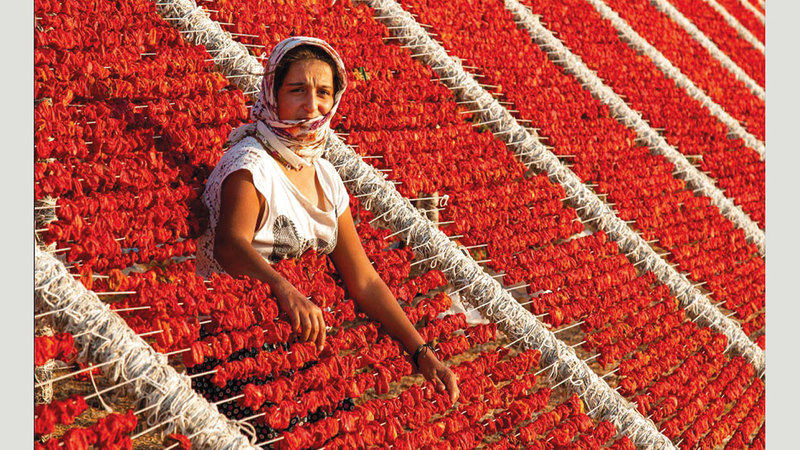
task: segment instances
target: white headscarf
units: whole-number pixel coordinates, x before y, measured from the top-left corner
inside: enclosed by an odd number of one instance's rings
[[[277,44],[266,63],[260,91],[251,110],[250,117],[253,122],[241,126],[229,133],[228,144],[232,145],[249,135],[256,135],[261,139],[286,162],[295,169],[305,165],[309,166],[323,153],[326,140],[330,132],[330,122],[338,107],[341,98],[346,88],[347,76],[343,61],[336,51],[325,41],[313,37],[295,36],[284,40]],[[281,120],[278,115],[278,106],[274,86],[275,69],[286,54],[292,49],[301,45],[311,45],[321,48],[330,55],[336,64],[336,70],[341,81],[341,88],[334,93],[334,104],[327,114],[312,119],[290,120]]]

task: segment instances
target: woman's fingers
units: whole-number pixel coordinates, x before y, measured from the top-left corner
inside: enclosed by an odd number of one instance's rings
[[[303,342],[309,341],[308,340],[312,330],[312,324],[310,314],[306,312],[301,314],[302,332],[301,330],[300,340]]]
[[[435,385],[437,392],[438,392],[442,393],[446,391],[446,387],[444,383],[442,381],[439,376],[439,374],[434,371],[434,373],[432,377],[431,376],[431,380]]]
[[[301,328],[300,317],[299,313],[295,310],[290,310],[289,313],[290,320],[292,329],[293,330],[298,334],[302,331]]]
[[[320,322],[317,310],[313,310],[310,314],[310,319],[312,326],[312,330],[308,338],[308,342],[318,343],[317,342],[321,333]]]
[[[458,380],[455,374],[451,371],[447,370],[443,377],[446,386],[450,396],[451,403],[455,403],[458,398],[460,392],[457,385]]]
[[[457,385],[458,379],[455,374],[433,356],[432,359],[426,357],[421,364],[421,373],[434,384],[436,391],[440,393],[448,392],[451,404],[455,403],[459,395],[459,390]]]
[[[319,334],[319,324],[316,315],[312,312],[309,317],[310,318],[311,328],[307,341],[310,342],[316,342]]]
[[[317,345],[317,348],[320,352],[323,348],[325,343],[326,337],[326,329],[324,319],[320,310],[318,313],[318,333],[316,341]]]

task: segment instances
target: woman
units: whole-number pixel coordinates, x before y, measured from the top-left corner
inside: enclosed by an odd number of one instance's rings
[[[275,47],[266,64],[261,90],[251,112],[252,123],[236,128],[229,137],[230,147],[207,180],[203,200],[209,211],[209,228],[199,240],[196,271],[206,277],[215,272],[225,272],[233,276],[246,275],[269,284],[282,310],[289,315],[292,327],[303,341],[315,342],[320,349],[325,345],[326,331],[322,311],[272,268],[271,264],[287,257],[297,257],[310,248],[329,253],[350,294],[363,312],[381,323],[387,332],[402,343],[414,360],[420,372],[442,392],[446,389],[453,403],[458,397],[457,377],[436,357],[407,318],[391,292],[373,268],[364,251],[356,231],[349,208],[349,197],[342,181],[329,162],[320,157],[330,131],[329,124],[346,87],[346,71],[339,55],[325,41],[307,37],[292,37],[281,42]]]

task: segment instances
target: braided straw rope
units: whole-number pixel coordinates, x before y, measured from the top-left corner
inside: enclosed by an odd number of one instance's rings
[[[679,25],[694,39],[699,43],[716,59],[739,80],[743,82],[748,89],[761,100],[765,102],[765,90],[740,68],[688,19],[666,0],[650,0],[650,3],[658,10],[668,15],[668,17]]]
[[[613,10],[601,0],[586,0],[599,12],[601,16],[612,24],[619,34],[621,39],[634,49],[650,58],[658,69],[662,71],[667,77],[674,80],[676,85],[686,90],[689,96],[697,100],[708,109],[710,113],[726,125],[731,136],[743,139],[746,145],[757,151],[763,161],[766,155],[765,144],[746,130],[738,121],[731,116],[719,105],[712,100],[703,90],[698,87],[676,67],[659,51],[655,47],[633,30],[633,28]]]
[[[516,0],[505,0],[506,8],[514,15],[515,21],[523,26],[536,44],[546,49],[547,53],[571,74],[587,87],[593,96],[609,106],[611,112],[616,119],[636,132],[638,137],[647,144],[652,153],[663,156],[675,166],[677,176],[685,181],[688,187],[710,198],[712,203],[719,209],[721,214],[746,233],[747,241],[754,244],[763,258],[765,254],[765,234],[753,220],[718,188],[714,185],[714,181],[687,160],[685,156],[673,147],[644,120],[639,112],[633,110],[584,63],[579,56],[574,54],[540,22],[537,16]]]
[[[333,135],[328,141],[326,157],[335,167],[351,193],[360,199],[363,206],[377,216],[383,216],[389,227],[415,247],[415,252],[427,261],[429,268],[439,268],[457,289],[462,289],[466,300],[494,322],[501,322],[500,329],[522,349],[536,348],[542,352],[541,361],[544,366],[552,366],[549,376],[557,381],[566,381],[571,390],[581,396],[594,417],[609,420],[623,433],[627,435],[638,445],[650,448],[674,448],[670,440],[659,432],[652,421],[641,416],[633,405],[626,400],[590,369],[586,363],[578,358],[573,349],[560,340],[523,307],[464,250],[453,242],[405,198],[401,196],[383,174],[364,162],[353,150]],[[170,20],[171,24],[186,32],[184,36],[194,43],[215,51],[221,48],[218,68],[227,76],[255,71],[256,59],[249,55],[243,46],[232,44],[232,36],[224,31],[190,0],[177,0],[169,3],[158,3],[159,13]],[[257,80],[251,77],[236,77],[231,81],[247,93],[257,89]],[[390,8],[395,12],[400,8],[394,2]],[[440,57],[448,58],[442,48]]]
[[[218,412],[217,408],[209,403],[192,389],[190,379],[177,373],[167,362],[167,357],[157,352],[131,330],[127,323],[81,284],[73,279],[60,261],[37,247],[35,251],[35,312],[60,311],[60,314],[51,314],[56,328],[65,332],[79,334],[75,339],[75,346],[79,351],[78,360],[107,364],[103,370],[112,382],[132,380],[137,397],[143,399],[146,406],[152,406],[147,413],[147,425],[153,425],[171,419],[166,429],[191,435],[193,444],[200,448],[227,449],[255,449],[231,422]]]
[[[532,166],[539,172],[546,172],[551,180],[563,186],[572,206],[576,208],[584,221],[596,221],[597,227],[605,231],[609,237],[617,242],[622,252],[628,253],[628,258],[643,270],[653,272],[662,284],[667,285],[690,317],[727,336],[730,351],[744,357],[753,365],[757,373],[763,375],[765,368],[765,356],[763,350],[750,340],[738,323],[728,318],[703,295],[684,275],[677,272],[652,249],[644,239],[632,230],[569,169],[539,141],[538,136],[530,133],[516,122],[515,118],[472,78],[463,68],[460,62],[450,57],[441,45],[431,39],[426,32],[411,16],[392,0],[367,0],[370,5],[395,36],[400,37],[403,44],[413,45],[412,50],[440,76],[440,81],[450,88],[461,99],[468,102],[470,109],[480,111],[480,117],[493,133],[506,143],[526,166]]]
[[[738,34],[755,48],[763,54],[765,53],[765,45],[761,42],[731,14],[721,5],[715,0],[704,0],[705,2],[721,15],[722,15],[724,19],[731,27],[735,29]]]

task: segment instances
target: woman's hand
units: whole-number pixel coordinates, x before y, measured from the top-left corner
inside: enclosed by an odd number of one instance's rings
[[[435,384],[437,391],[444,393],[445,389],[449,394],[451,404],[455,403],[459,396],[459,390],[457,385],[458,379],[456,375],[434,355],[432,351],[428,351],[419,357],[419,372],[427,379],[431,381]]]
[[[280,308],[289,315],[292,329],[299,335],[300,342],[315,342],[319,351],[323,349],[326,337],[326,328],[323,316],[322,311],[319,307],[310,301],[303,295],[290,283],[285,280],[273,291],[278,300]]]
[[[340,216],[339,221],[337,246],[331,254],[331,258],[342,278],[348,291],[352,296],[359,308],[371,318],[380,322],[387,333],[401,342],[406,349],[415,349],[424,341],[406,315],[390,290],[378,275],[367,257],[355,228],[349,207]],[[418,358],[418,371],[435,384],[438,391],[443,392],[448,391],[452,404],[458,399],[459,391],[457,384],[458,380],[455,374],[435,357],[432,351],[427,351]]]

